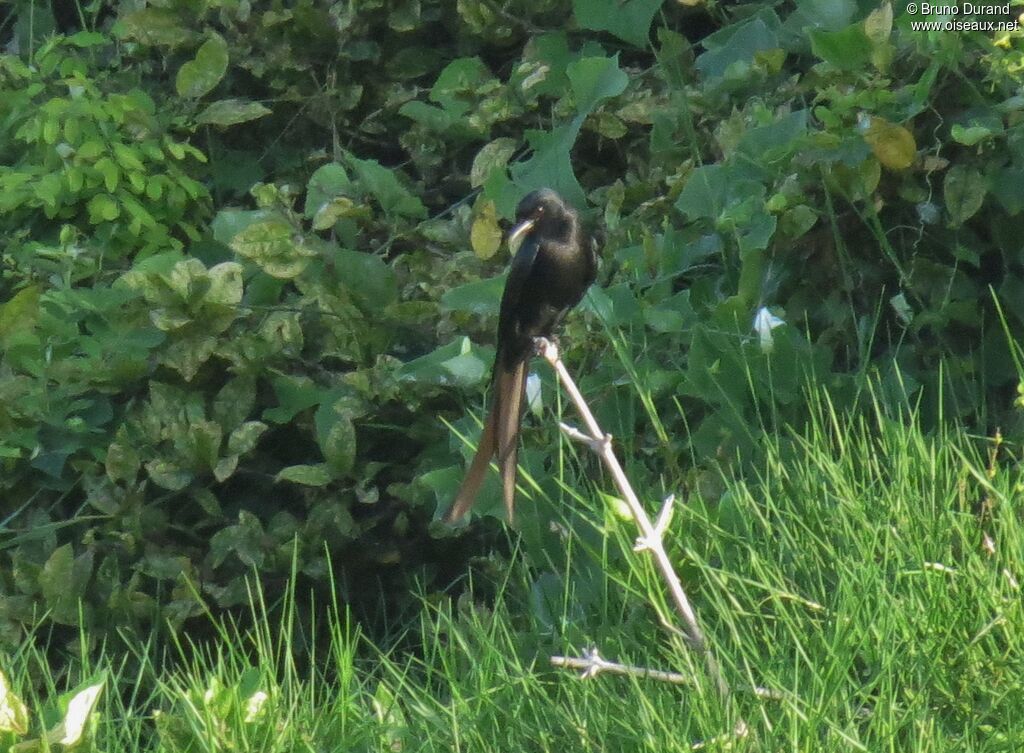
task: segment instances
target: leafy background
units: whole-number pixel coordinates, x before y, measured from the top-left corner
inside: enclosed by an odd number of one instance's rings
[[[413,605],[415,589],[437,592],[472,567],[481,593],[499,573],[507,542],[493,518],[459,533],[432,522],[455,494],[486,386],[502,268],[501,226],[525,190],[551,185],[579,206],[602,235],[602,276],[565,332],[566,355],[606,428],[633,443],[629,472],[649,492],[699,495],[719,526],[736,523],[721,473],[748,474],[763,457],[762,435],[807,421],[806,386],[825,384],[838,409],[857,411],[869,394],[895,416],[913,406],[931,425],[948,419],[1017,439],[1016,376],[1007,341],[1024,327],[1024,151],[1020,36],[911,31],[905,5],[852,0],[682,4],[635,0],[289,3],[218,0],[50,4],[22,0],[2,9],[0,72],[0,644],[13,647],[40,630],[77,652],[81,625],[96,642],[203,623],[202,616],[247,602],[247,576],[256,570],[270,599],[296,569],[308,590],[327,589],[332,574],[343,603],[377,632]],[[566,485],[591,495],[605,486],[594,464],[562,445],[549,423],[529,419],[521,463],[532,484],[521,544],[543,590],[546,562],[561,543],[545,522],[572,501]],[[781,320],[768,347],[752,329],[763,306]],[[554,385],[541,368],[540,404],[557,408]],[[492,494],[479,505],[485,519],[500,513]]]

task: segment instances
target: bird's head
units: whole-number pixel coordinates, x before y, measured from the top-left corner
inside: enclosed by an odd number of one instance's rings
[[[545,237],[554,240],[565,240],[571,231],[573,221],[576,216],[575,211],[568,206],[557,193],[550,189],[538,189],[527,194],[519,203],[516,210],[516,223],[508,235],[509,246],[514,250],[525,236],[533,230]]]

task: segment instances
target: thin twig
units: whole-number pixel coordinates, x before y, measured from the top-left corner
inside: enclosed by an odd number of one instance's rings
[[[596,647],[590,649],[581,657],[551,656],[550,661],[553,666],[579,670],[583,679],[588,679],[602,672],[635,677],[682,685],[692,685],[694,680],[691,676],[680,673],[622,664],[604,659]],[[748,692],[760,698],[772,700],[783,700],[787,697],[782,691],[756,686],[749,688],[737,688],[736,692]]]
[[[637,551],[650,551],[667,586],[673,602],[682,620],[685,637],[690,646],[704,660],[709,676],[713,680],[722,699],[729,702],[730,691],[718,664],[707,644],[693,608],[673,567],[662,541],[662,534],[671,500],[667,500],[659,518],[658,527],[653,524],[639,500],[614,453],[611,435],[602,431],[570,374],[560,359],[557,346],[546,338],[536,338],[536,348],[555,370],[562,386],[568,392],[585,424],[589,435],[567,426],[562,428],[568,436],[584,443],[599,455],[611,474],[620,493],[628,505],[641,532],[636,545]]]

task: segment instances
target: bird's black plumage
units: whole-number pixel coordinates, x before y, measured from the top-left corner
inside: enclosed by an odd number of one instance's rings
[[[551,337],[569,310],[578,303],[596,276],[597,262],[592,238],[582,230],[577,213],[549,188],[530,192],[517,206],[516,225],[509,235],[510,242],[522,239],[511,264],[500,306],[496,356],[492,375],[493,401],[474,459],[452,506],[444,517],[450,523],[463,517],[474,503],[491,458],[497,458],[503,482],[503,495],[509,522],[513,519],[518,441],[524,398],[528,363],[534,348],[534,337]]]

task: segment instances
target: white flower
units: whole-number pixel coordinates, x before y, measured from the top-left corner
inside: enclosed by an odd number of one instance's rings
[[[754,318],[753,327],[759,338],[760,346],[763,353],[771,353],[773,349],[773,339],[772,330],[781,325],[785,324],[784,320],[772,314],[767,307],[762,306],[757,312]]]

